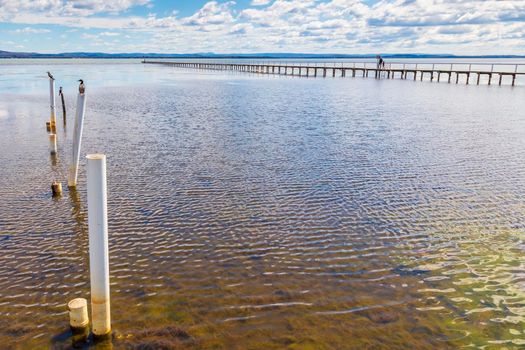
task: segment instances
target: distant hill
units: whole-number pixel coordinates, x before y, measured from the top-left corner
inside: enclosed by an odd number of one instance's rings
[[[299,53],[280,53],[226,54],[204,53],[180,54],[142,53],[114,53],[114,54],[98,52],[75,52],[51,54],[46,53],[24,52],[12,52],[0,50],[0,58],[96,58],[112,59],[125,58],[247,58],[270,59],[299,59],[321,59],[364,58],[375,58],[375,54],[321,54]],[[525,56],[517,55],[492,55],[466,56],[446,54],[404,54],[383,54],[383,58],[480,58],[525,58]]]

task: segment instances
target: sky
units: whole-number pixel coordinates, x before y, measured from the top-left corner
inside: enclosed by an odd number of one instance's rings
[[[250,0],[222,1],[190,0],[0,0],[0,50],[49,53],[68,52],[99,52],[216,53],[343,53],[347,54],[412,53],[481,55],[486,54],[525,54],[525,0]]]

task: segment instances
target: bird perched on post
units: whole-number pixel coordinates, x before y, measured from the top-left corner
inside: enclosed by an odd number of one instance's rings
[[[81,79],[77,81],[81,82],[80,83],[79,88],[79,92],[80,94],[84,94],[85,90],[85,88],[84,83],[82,79]]]
[[[50,79],[55,80],[52,74],[48,71],[47,72],[48,76]]]

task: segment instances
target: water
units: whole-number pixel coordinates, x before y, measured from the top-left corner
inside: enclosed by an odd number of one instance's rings
[[[115,348],[140,345],[208,349],[407,349],[463,348],[516,349],[525,347],[525,232],[524,87],[455,85],[408,81],[353,78],[304,78],[176,69],[128,61],[40,61],[0,65],[0,205],[0,342],[8,348],[65,348],[71,345],[66,304],[72,297],[89,297],[85,161],[81,159],[78,192],[65,191],[61,199],[51,199],[50,184],[54,178],[65,182],[71,147],[76,79],[85,78],[88,94],[82,154],[102,152],[108,155],[108,189],[112,318]],[[66,128],[58,107],[58,159],[50,159],[45,122],[49,117],[46,72],[49,68],[65,89],[68,112]]]

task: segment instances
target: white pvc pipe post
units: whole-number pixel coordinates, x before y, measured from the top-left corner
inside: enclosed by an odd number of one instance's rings
[[[106,156],[102,154],[91,154],[87,156],[87,191],[88,213],[89,237],[90,274],[91,284],[91,301],[93,334],[99,336],[107,335],[111,332],[110,315],[109,259],[108,240],[107,205],[106,162]]]
[[[52,133],[50,134],[49,135],[49,146],[50,154],[52,155],[56,155],[57,151],[57,135],[53,133]]]
[[[55,102],[55,81],[54,79],[50,77],[49,79],[50,85],[50,110],[51,114],[50,119],[51,132],[55,132],[56,127],[56,123]]]
[[[83,122],[86,106],[86,97],[84,93],[79,93],[77,99],[77,103],[75,119],[73,142],[72,159],[69,167],[68,180],[68,187],[73,188],[77,186],[78,168],[80,155],[81,143],[83,127]]]
[[[87,307],[87,300],[83,298],[75,298],[68,303],[69,314],[70,318],[70,327],[74,330],[84,330],[89,325],[89,321]]]

